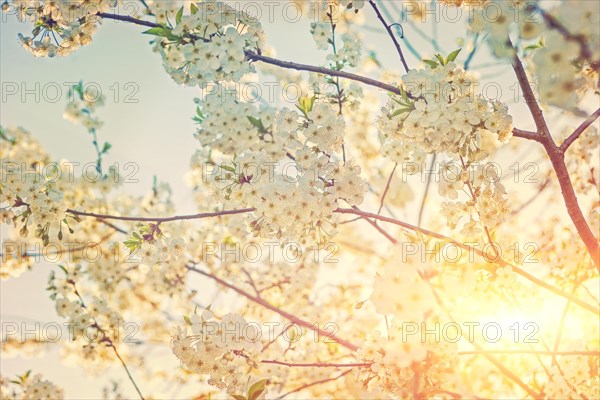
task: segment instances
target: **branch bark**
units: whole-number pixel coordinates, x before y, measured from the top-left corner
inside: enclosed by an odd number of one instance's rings
[[[324,337],[328,338],[336,342],[350,350],[354,351],[358,350],[358,346],[346,340],[339,337],[332,332],[328,332],[320,328],[317,324],[313,323],[312,324],[271,304],[266,301],[247,292],[239,288],[208,272],[199,269],[192,266],[188,266],[187,269],[209,278],[213,280],[221,285],[233,290],[253,302],[260,305],[265,308],[270,310],[290,321],[298,325],[313,331]]]

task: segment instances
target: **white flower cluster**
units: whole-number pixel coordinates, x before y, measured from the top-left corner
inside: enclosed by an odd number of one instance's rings
[[[63,389],[43,378],[41,374],[30,375],[31,371],[27,372],[16,380],[9,380],[0,375],[0,398],[8,400],[61,400],[65,398]],[[11,383],[13,387],[10,387]]]
[[[111,340],[110,334],[114,334],[118,338],[119,332],[114,328],[119,326],[122,321],[120,314],[112,310],[104,300],[95,296],[92,302],[84,304],[76,291],[75,283],[82,275],[80,267],[71,267],[65,270],[66,274],[66,278],[57,278],[53,273],[50,275],[48,289],[51,293],[51,298],[55,299],[55,307],[58,315],[67,319],[71,330],[72,337],[80,337],[84,334],[86,338],[95,338],[99,341],[105,339],[105,335],[109,335],[106,339]],[[90,329],[96,330],[91,334]]]
[[[360,61],[361,51],[360,42],[357,36],[352,33],[345,33],[341,35],[343,47],[336,49],[336,53],[328,55],[327,59],[339,66],[344,66],[357,67]]]
[[[353,10],[358,11],[358,10],[363,8],[365,1],[366,0],[339,0],[340,4],[349,10]]]
[[[3,10],[16,14],[20,21],[30,21],[35,24],[30,37],[19,34],[19,39],[23,47],[37,57],[66,56],[81,47],[91,43],[99,18],[94,14],[107,11],[116,4],[116,0],[94,0],[90,1],[82,0],[12,0]]]
[[[379,120],[379,128],[384,139],[384,148],[388,148],[387,152],[402,157],[402,152],[390,150],[387,141],[398,141],[404,144],[415,144],[424,151],[430,153],[445,153],[463,156],[470,160],[477,160],[486,157],[502,142],[507,142],[512,136],[512,119],[505,104],[495,101],[490,102],[474,94],[475,77],[452,62],[445,65],[430,66],[420,70],[410,70],[403,78],[404,92],[402,98],[392,95]]]
[[[547,399],[570,398],[590,398],[588,399],[600,398],[600,377],[594,372],[594,367],[590,367],[590,363],[587,357],[583,356],[561,356],[558,360],[558,365],[552,366],[549,372],[549,378],[544,388],[544,392]]]
[[[141,262],[147,266],[152,267],[157,264],[174,262],[180,259],[186,250],[186,244],[184,238],[174,238],[168,239],[164,237],[158,239],[150,242],[146,241],[141,244],[139,255],[141,259]]]
[[[299,240],[306,244],[308,238],[320,244],[331,236],[335,227],[333,212],[342,200],[352,205],[361,204],[367,185],[360,177],[360,168],[351,162],[343,163],[335,160],[332,154],[341,149],[345,125],[342,117],[337,114],[334,106],[318,102],[303,111],[303,117],[295,111],[284,109],[277,114],[275,121],[266,128],[261,119],[254,118],[255,124],[281,147],[283,142],[287,148],[283,154],[273,157],[264,151],[245,151],[232,160],[232,165],[215,164],[216,172],[210,176],[209,182],[218,198],[231,202],[231,207],[255,207],[254,218],[250,225],[253,232],[260,236]],[[285,152],[289,156],[282,171],[276,168]]]
[[[590,89],[597,89],[598,81],[598,67],[600,60],[600,16],[596,3],[582,0],[577,1],[561,2],[557,7],[545,12],[569,33],[569,38],[546,22],[540,12],[535,9],[539,6],[537,1],[502,0],[476,1],[469,5],[473,11],[470,26],[474,32],[486,32],[487,39],[497,57],[511,57],[515,54],[511,46],[506,46],[512,29],[518,30],[519,38],[525,41],[525,52],[532,50],[532,59],[536,77],[537,88],[541,101],[568,110],[574,110],[583,93]],[[581,42],[586,43],[590,54],[585,54]],[[494,17],[488,15],[493,8]]]
[[[72,101],[67,104],[63,117],[71,122],[75,124],[80,124],[89,130],[102,128],[103,123],[101,120],[94,116],[93,114],[97,107],[104,105],[105,97],[98,92],[89,88],[84,91],[82,83],[81,83],[70,90],[69,94]]]
[[[20,235],[26,238],[29,234],[29,226],[33,224],[35,228],[35,237],[41,239],[45,245],[49,242],[49,233],[52,225],[60,241],[62,237],[62,225],[67,208],[63,201],[63,193],[57,189],[55,182],[47,181],[45,176],[41,174],[41,167],[48,162],[47,155],[39,148],[39,143],[31,138],[29,133],[21,129],[9,129],[5,131],[2,129],[2,143],[8,141],[8,145],[1,155],[0,162],[0,208],[2,212],[2,223],[19,222],[21,226]],[[24,160],[37,160],[29,166]]]
[[[543,28],[543,24],[535,10],[537,6],[537,0],[528,1],[514,0],[492,0],[486,1],[477,0],[473,1],[465,2],[465,6],[469,7],[471,19],[469,25],[471,30],[479,33],[486,32],[487,40],[496,56],[501,57],[511,57],[514,53],[511,47],[507,46],[510,31],[513,26],[517,26],[519,37],[524,40],[534,39],[538,37]]]
[[[592,61],[583,59],[583,50],[578,42],[566,39],[561,33],[555,30],[549,30],[543,33],[542,38],[543,47],[535,50],[532,57],[538,91],[541,100],[549,104],[569,110],[574,110],[583,94],[589,90],[598,91],[598,75],[600,68],[600,13],[596,4],[588,1],[571,1],[562,3],[550,14],[563,25],[570,34],[581,39],[589,48]]]
[[[165,28],[154,28],[149,31],[164,39],[158,40],[155,49],[163,58],[165,68],[176,82],[190,86],[202,85],[209,82],[238,81],[246,74],[254,71],[253,67],[246,59],[245,49],[261,49],[263,42],[263,33],[260,22],[255,18],[222,2],[212,1],[192,4],[190,15],[177,17],[176,25],[173,29]]]
[[[487,168],[479,164],[467,165],[458,168],[456,162],[445,162],[440,169],[440,183],[438,189],[438,194],[451,200],[458,199],[460,190],[469,193],[469,200],[464,202],[456,201],[442,202],[441,215],[446,218],[447,225],[454,229],[462,218],[468,218],[461,231],[464,235],[472,237],[482,233],[481,226],[494,227],[501,223],[510,212],[510,206],[505,188],[501,182],[496,170],[492,168]]]
[[[327,50],[331,42],[332,30],[330,22],[312,22],[310,31],[316,44],[318,49]]]
[[[360,59],[361,51],[360,42],[355,34],[351,32],[348,32],[341,35],[343,46],[337,46],[334,53],[328,55],[327,58],[329,60],[339,69],[346,65],[352,67],[358,66]],[[325,50],[329,49],[329,45],[333,45],[333,36],[332,27],[330,22],[312,22],[310,31],[316,44],[318,49]]]
[[[417,393],[424,398],[436,397],[432,394],[443,390],[454,365],[457,360],[457,345],[443,341],[436,341],[429,336],[424,339],[420,332],[416,334],[392,323],[384,334],[377,330],[368,335],[366,340],[356,354],[357,358],[363,362],[372,364],[367,368],[359,370],[359,378],[369,388],[386,392],[394,398],[412,398]],[[421,324],[418,329],[426,329]]]
[[[248,382],[247,373],[248,366],[253,369],[258,367],[258,355],[261,349],[260,341],[256,340],[260,334],[252,324],[248,324],[240,314],[227,314],[220,318],[216,318],[210,310],[203,310],[200,316],[195,313],[190,317],[185,317],[186,325],[183,329],[179,326],[172,338],[171,347],[174,354],[189,370],[198,374],[209,375],[208,384],[221,389],[226,389],[229,394],[237,393]]]
[[[229,96],[211,92],[202,103],[202,110],[198,109],[201,127],[195,136],[203,147],[210,148],[211,152],[219,151],[224,154],[240,154],[247,150],[265,151],[274,158],[286,154],[281,148],[281,143],[276,144],[272,135],[272,125],[276,112],[273,107],[264,106],[257,110],[253,104],[236,101],[235,96]],[[260,113],[260,123],[252,123],[250,117]]]

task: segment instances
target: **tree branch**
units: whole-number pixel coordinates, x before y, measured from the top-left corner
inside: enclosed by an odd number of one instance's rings
[[[358,346],[348,341],[338,337],[334,333],[323,330],[316,324],[305,321],[277,307],[258,297],[252,295],[244,290],[239,288],[208,272],[198,269],[193,266],[187,266],[187,269],[207,277],[247,298],[251,301],[264,307],[272,311],[290,321],[298,325],[313,331],[324,337],[328,338],[353,351],[357,350]]]
[[[305,384],[282,395],[278,397],[277,396],[277,400],[280,400],[289,395],[301,391],[310,387],[329,382],[334,381],[352,372],[352,370],[348,370],[335,377],[331,378],[327,378],[313,382]]]
[[[574,141],[575,142],[579,137],[593,122],[600,117],[600,108],[593,113],[561,144],[559,148],[564,154]]]
[[[441,234],[422,228],[410,224],[396,219],[352,208],[346,209],[342,209],[338,208],[335,212],[345,214],[352,214],[374,219],[394,224],[415,232],[418,232],[430,237],[436,238],[453,244],[464,250],[471,251],[486,259],[487,255],[483,251]],[[502,259],[497,259],[493,261],[502,266],[508,266],[512,267],[513,271],[528,280],[550,291],[559,296],[570,300],[581,307],[595,314],[600,316],[600,309],[589,304],[576,297],[561,290],[530,274],[517,266]]]
[[[137,222],[154,222],[158,223],[163,222],[169,222],[181,220],[187,220],[200,219],[220,216],[240,214],[249,213],[254,211],[254,208],[246,208],[244,209],[230,210],[184,215],[179,215],[168,217],[137,217],[119,216],[104,214],[100,214],[69,209],[66,212],[73,215],[80,216],[94,217],[103,220],[109,219],[110,220],[117,220]]]
[[[540,107],[535,96],[520,58],[516,50],[510,41],[507,43],[512,47],[515,52],[512,61],[512,65],[515,72],[526,102],[527,106],[529,109],[536,125],[538,134],[545,135],[547,140],[548,139],[554,143],[549,133],[549,130]]]
[[[379,10],[374,0],[369,0],[370,4],[374,10],[378,18],[381,22],[385,28],[391,38],[398,53],[403,66],[406,72],[408,72],[409,68],[399,43],[391,29],[391,26],[387,24],[383,16]]]
[[[517,137],[535,141],[540,142],[542,137],[543,136],[536,132],[527,131],[516,128],[515,129],[514,127],[512,132],[514,137]]]
[[[533,118],[540,136],[538,141],[543,145],[549,157],[558,180],[567,211],[579,235],[586,247],[597,270],[600,271],[600,247],[583,214],[579,205],[564,159],[564,153],[562,148],[557,147],[551,135],[541,109],[536,99],[521,61],[513,45],[515,53],[513,57],[513,68],[515,72],[520,86],[524,94],[525,100]],[[509,45],[512,46],[509,40]]]
[[[286,362],[275,360],[263,360],[259,363],[268,364],[273,364],[285,366],[290,367],[306,367],[329,368],[347,368],[366,367],[370,367],[373,363],[322,363],[318,362],[312,363],[294,363]]]
[[[280,60],[257,53],[250,50],[245,50],[246,58],[250,61],[257,61],[277,66],[288,69],[311,72],[353,80],[394,93],[400,95],[400,90],[396,86],[390,85],[380,81],[359,75],[343,71],[339,71],[328,68]],[[104,19],[109,19],[127,22],[148,27],[162,27],[162,25],[151,22],[138,19],[132,17],[106,13],[97,13],[96,15]],[[198,39],[198,37],[192,36],[193,38]]]
[[[415,232],[418,232],[430,237],[436,238],[456,245],[464,250],[471,251],[486,259],[487,255],[482,251],[473,247],[439,233],[415,226],[397,219],[363,211],[357,208],[337,208],[333,213],[346,214],[353,214],[364,218],[378,220],[394,224]],[[205,218],[217,216],[248,213],[254,211],[254,207],[236,210],[228,210],[219,212],[205,213],[158,218],[156,217],[131,217],[115,216],[83,212],[71,210],[66,211],[70,213],[77,213],[74,215],[89,216],[104,219],[116,219],[130,221],[163,222],[167,222],[179,220],[188,220]],[[569,299],[574,303],[600,316],[600,310],[593,306],[551,285],[519,268],[515,265],[502,259],[498,259],[493,261],[503,266],[511,266],[515,272],[532,282],[564,298]],[[254,298],[249,293],[244,292],[250,299]],[[205,272],[197,270],[198,273],[207,274]],[[206,275],[214,279],[219,279],[210,275]],[[230,285],[222,281],[225,286]],[[257,299],[262,304],[263,300]],[[236,291],[241,289],[234,288]]]

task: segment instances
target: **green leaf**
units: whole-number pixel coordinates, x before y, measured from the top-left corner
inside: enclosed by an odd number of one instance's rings
[[[261,379],[253,384],[248,390],[247,396],[248,400],[255,400],[264,392],[267,380],[265,379]]]
[[[445,65],[446,63],[444,59],[440,54],[436,54],[435,56],[439,61],[441,65]]]
[[[123,243],[130,251],[132,253],[138,249],[141,245],[141,241],[140,241],[136,239],[130,239],[123,242]]]
[[[106,154],[112,147],[111,143],[105,142],[103,146],[102,153],[102,154]]]
[[[259,131],[261,133],[266,133],[267,131],[262,122],[261,119],[256,118],[251,116],[247,116],[248,119],[252,125],[256,127]]]
[[[409,112],[413,110],[413,108],[405,107],[404,107],[397,109],[392,115],[392,117],[394,117],[398,115],[402,114],[406,112]]]
[[[0,139],[6,140],[7,141],[12,144],[14,144],[16,140],[15,138],[11,138],[6,134],[5,130],[1,127],[0,128]]]
[[[132,234],[134,238],[139,240],[140,242],[142,239],[142,238],[137,232],[133,232]]]
[[[165,29],[166,28],[160,27],[153,27],[141,33],[146,34],[161,36],[163,33]]]
[[[193,15],[197,13],[198,12],[198,8],[193,2],[190,6],[191,14],[193,14]]]
[[[454,51],[449,54],[446,60],[446,63],[455,61],[460,52],[461,52],[462,48],[460,48]]]
[[[180,24],[183,14],[183,8],[184,8],[183,6],[177,11],[175,19],[176,23],[176,24]]]
[[[405,103],[409,103],[409,99],[407,93],[403,87],[401,85],[400,88],[401,95]]]
[[[436,68],[439,64],[436,61],[432,60],[424,59],[423,62],[432,68]]]
[[[152,28],[147,30],[141,33],[152,35],[164,37],[170,40],[174,40],[175,41],[179,40],[179,37],[173,34],[171,29],[164,27],[154,27]]]
[[[189,316],[184,316],[183,318],[185,323],[190,326],[192,326],[193,325],[191,320]]]
[[[235,173],[236,171],[234,167],[226,165],[221,165],[220,167],[225,170],[229,172]]]
[[[315,101],[316,101],[316,96],[307,97],[305,96],[306,97],[301,97],[298,101],[297,109],[298,108],[308,119],[308,113],[313,109]]]

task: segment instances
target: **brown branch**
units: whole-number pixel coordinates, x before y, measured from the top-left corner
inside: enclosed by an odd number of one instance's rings
[[[373,79],[359,75],[343,71],[339,71],[327,68],[281,60],[259,54],[249,50],[245,50],[246,58],[252,61],[258,61],[288,69],[311,72],[353,80],[400,95],[400,90],[398,87]]]
[[[322,363],[318,362],[312,363],[294,363],[275,360],[261,360],[260,363],[267,364],[273,364],[285,366],[290,367],[306,367],[329,368],[347,368],[366,367],[370,367],[373,363]]]
[[[313,331],[336,342],[345,347],[353,351],[357,350],[358,346],[348,341],[338,337],[334,333],[328,332],[322,329],[315,323],[312,324],[271,304],[266,301],[247,292],[239,288],[208,272],[198,269],[193,266],[187,266],[187,269],[207,277],[247,298],[251,301],[264,307],[272,311],[290,321],[298,325]]]
[[[587,222],[582,212],[576,195],[573,186],[571,179],[564,160],[564,153],[553,144],[545,143],[544,145],[548,154],[558,180],[567,211],[580,237],[584,243],[590,256],[598,271],[600,271],[600,249],[599,244],[595,236]]]
[[[464,250],[471,251],[486,259],[487,255],[480,250],[449,237],[436,232],[432,231],[392,218],[351,208],[347,209],[339,208],[334,212],[344,214],[352,214],[374,219],[394,224],[415,232],[421,233],[427,236],[431,237],[451,243],[459,247]],[[502,266],[508,266],[512,267],[513,271],[528,280],[550,291],[559,296],[570,300],[581,307],[597,315],[600,315],[600,309],[589,304],[576,297],[565,292],[549,284],[511,263],[502,259],[497,259],[493,261]]]
[[[133,385],[137,392],[141,400],[145,400],[138,386],[130,372],[125,362],[119,353],[116,347],[113,342],[108,336],[105,331],[98,323],[95,317],[90,314],[90,316],[93,322],[95,327],[102,333],[103,337],[101,341],[106,342],[109,347],[111,347],[114,353],[122,365],[129,379]],[[74,293],[78,298],[83,308],[87,309],[84,300],[81,295],[77,289],[75,281],[70,278],[67,282],[71,284],[73,288]]]
[[[528,107],[533,118],[539,135],[545,135],[545,137],[554,143],[549,133],[549,130],[540,107],[535,96],[525,70],[516,50],[510,41],[507,43],[513,48],[514,54],[512,61],[512,65],[515,72],[527,106]]]
[[[522,354],[527,355],[527,354],[550,355],[573,356],[579,355],[586,356],[600,356],[600,351],[558,351],[536,350],[510,350],[506,349],[502,350],[482,349],[481,350],[469,351],[460,351],[456,353],[459,355],[478,355],[486,353],[489,354],[509,354],[513,355]]]
[[[600,117],[600,108],[593,113],[560,145],[560,150],[565,153],[570,146],[570,145],[577,140],[580,136],[594,121]]]
[[[388,25],[376,4],[373,0],[369,0],[370,4],[374,10],[378,18],[381,22],[385,28],[387,32],[391,38],[398,53],[403,66],[406,72],[408,72],[409,68],[404,56],[402,49],[392,30],[390,25]]]
[[[348,374],[353,371],[349,370],[335,377],[331,378],[327,378],[309,383],[305,384],[282,395],[277,398],[277,400],[283,399],[285,397],[291,394],[296,393],[305,389],[310,388],[310,387],[337,380]]]
[[[246,208],[244,209],[219,211],[185,215],[179,215],[168,217],[137,217],[119,216],[104,214],[100,214],[69,209],[66,212],[73,215],[80,216],[94,217],[103,220],[109,219],[112,220],[117,220],[139,222],[169,222],[181,220],[187,220],[200,219],[220,216],[240,214],[249,213],[254,211],[254,208]]]
[[[516,51],[513,46],[515,53],[513,59],[513,68],[516,74],[520,86],[524,94],[525,100],[533,118],[539,134],[539,141],[544,147],[549,157],[558,180],[567,211],[580,237],[584,243],[590,256],[598,271],[600,271],[600,249],[599,244],[589,226],[580,208],[576,194],[564,160],[564,152],[561,147],[557,147],[551,135],[541,109],[536,99],[524,68],[520,59]],[[508,44],[512,46],[509,40]]]
[[[391,182],[393,178],[398,165],[398,163],[396,162],[391,172],[386,184],[384,191],[380,200],[380,205],[378,209],[378,214],[380,214],[383,208],[386,196],[389,190]]]
[[[416,232],[454,244],[463,249],[468,251],[472,251],[485,259],[488,256],[480,250],[459,241],[436,232],[421,228],[397,219],[363,211],[357,208],[337,208],[333,213],[346,214],[353,214],[364,218],[378,220],[394,224],[409,230]],[[167,222],[181,220],[187,220],[205,218],[217,216],[247,213],[255,210],[252,208],[245,208],[247,209],[232,210],[210,213],[205,213],[158,218],[150,217],[145,218],[137,217],[116,216],[67,210],[77,215],[88,216],[105,219],[116,219],[130,221]],[[504,266],[511,266],[515,272],[530,281],[564,298],[569,299],[574,303],[600,316],[600,310],[576,297],[568,294],[519,268],[515,265],[502,259],[494,260],[495,263]],[[205,272],[197,270],[198,273],[206,274]],[[212,279],[220,279],[216,277]]]
[[[535,141],[540,142],[542,136],[539,133],[535,132],[527,131],[516,128],[514,128],[512,132],[514,137],[517,137]]]
[[[280,60],[260,54],[250,50],[245,50],[246,58],[250,61],[258,61],[284,68],[297,70],[317,73],[325,75],[334,76],[356,81],[385,90],[396,94],[400,94],[399,88],[374,79],[343,71],[339,71],[328,68]],[[106,13],[97,13],[96,15],[104,19],[109,19],[127,22],[148,27],[162,27],[162,25],[138,19],[132,17]],[[203,39],[192,34],[191,38],[203,40]]]

